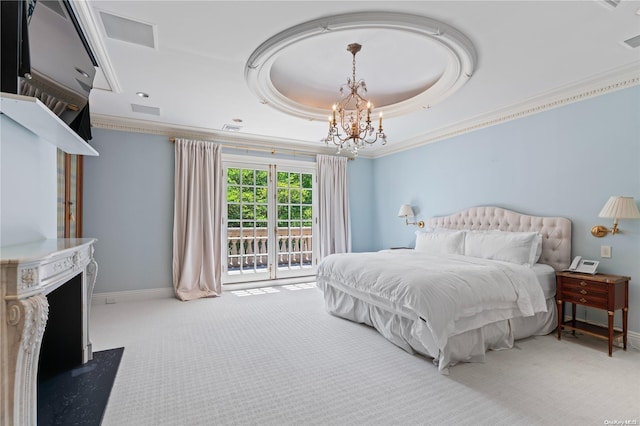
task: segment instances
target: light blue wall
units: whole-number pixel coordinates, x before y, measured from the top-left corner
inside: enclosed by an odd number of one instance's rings
[[[375,238],[373,231],[375,215],[371,208],[374,201],[374,182],[372,181],[374,160],[359,158],[348,162],[349,200],[351,217],[352,235],[352,251],[357,252],[369,251],[374,246]]]
[[[57,172],[56,147],[2,114],[0,118],[0,246],[8,246],[57,237]]]
[[[400,204],[411,203],[422,220],[435,215],[446,215],[471,206],[494,205],[533,215],[565,216],[573,221],[573,254],[600,261],[599,271],[630,276],[630,329],[640,332],[640,221],[621,220],[622,234],[600,238],[591,237],[590,230],[593,225],[600,224],[610,227],[613,220],[596,217],[610,195],[628,195],[640,200],[640,86],[594,98],[374,160],[368,179],[373,179],[375,189],[372,205],[366,207],[373,215],[372,229],[354,231],[353,240],[374,237],[371,251],[393,246],[413,245],[415,227],[407,227],[397,215]],[[611,259],[600,258],[600,245],[611,245],[613,255]],[[364,207],[352,209],[354,216],[365,214]],[[359,176],[357,180],[364,181],[367,177]]]
[[[93,129],[91,145],[100,153],[100,157],[85,157],[84,170],[84,206],[83,217],[84,223],[83,236],[98,238],[95,248],[95,258],[99,266],[99,271],[94,292],[99,293],[172,287],[173,182],[174,159],[173,146],[166,137],[99,129]]]

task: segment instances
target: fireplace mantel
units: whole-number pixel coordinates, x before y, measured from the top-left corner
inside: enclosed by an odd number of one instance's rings
[[[66,283],[76,275],[81,274],[82,286],[82,338],[81,359],[84,364],[93,358],[89,331],[89,309],[97,271],[97,264],[93,257],[95,239],[84,238],[80,239],[50,239],[22,245],[0,247],[1,284],[0,293],[0,370],[2,381],[0,389],[0,425],[33,425],[37,423],[37,373],[40,348],[49,313],[47,295]]]

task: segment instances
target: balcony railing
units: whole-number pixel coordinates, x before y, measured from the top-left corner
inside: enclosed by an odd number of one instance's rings
[[[227,271],[252,271],[263,270],[268,267],[268,233],[267,228],[228,228],[227,235],[228,252],[227,257]],[[312,227],[303,227],[301,228],[278,228],[276,239],[278,258],[277,257],[278,268],[298,267],[311,266],[313,250],[312,239]]]

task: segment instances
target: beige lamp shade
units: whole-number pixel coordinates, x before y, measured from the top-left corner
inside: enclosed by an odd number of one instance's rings
[[[611,196],[600,212],[598,216],[603,218],[626,219],[640,219],[640,212],[633,198],[634,197],[616,196]]]
[[[423,228],[424,226],[424,221],[417,221],[409,222],[408,219],[410,217],[415,217],[414,211],[413,211],[412,207],[408,204],[403,204],[400,208],[398,213],[398,217],[404,217],[405,219],[405,224],[408,225],[415,225],[419,227],[419,228]]]
[[[398,213],[398,217],[414,217],[414,213],[410,205],[406,204],[402,204]]]
[[[613,218],[613,228],[609,229],[601,225],[594,226],[591,230],[592,235],[596,237],[603,237],[610,233],[614,235],[619,232],[618,223],[618,219],[640,219],[640,212],[633,198],[634,197],[616,196],[611,196],[600,212],[598,216],[604,218]]]

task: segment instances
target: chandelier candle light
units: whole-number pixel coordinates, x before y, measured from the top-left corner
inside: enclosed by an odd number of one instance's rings
[[[382,115],[380,111],[377,133],[371,123],[371,113],[373,105],[360,94],[360,89],[365,95],[367,91],[365,80],[356,80],[356,55],[362,48],[361,44],[353,43],[347,46],[347,50],[353,54],[353,73],[352,78],[348,78],[346,86],[349,90],[349,94],[332,107],[332,114],[329,118],[329,131],[325,140],[326,144],[333,142],[337,147],[337,155],[344,149],[348,150],[354,157],[358,155],[358,151],[374,143],[380,139],[382,145],[387,144],[386,136],[383,131],[382,120]],[[340,92],[343,97],[345,85],[340,87]],[[337,119],[339,116],[339,124]]]

